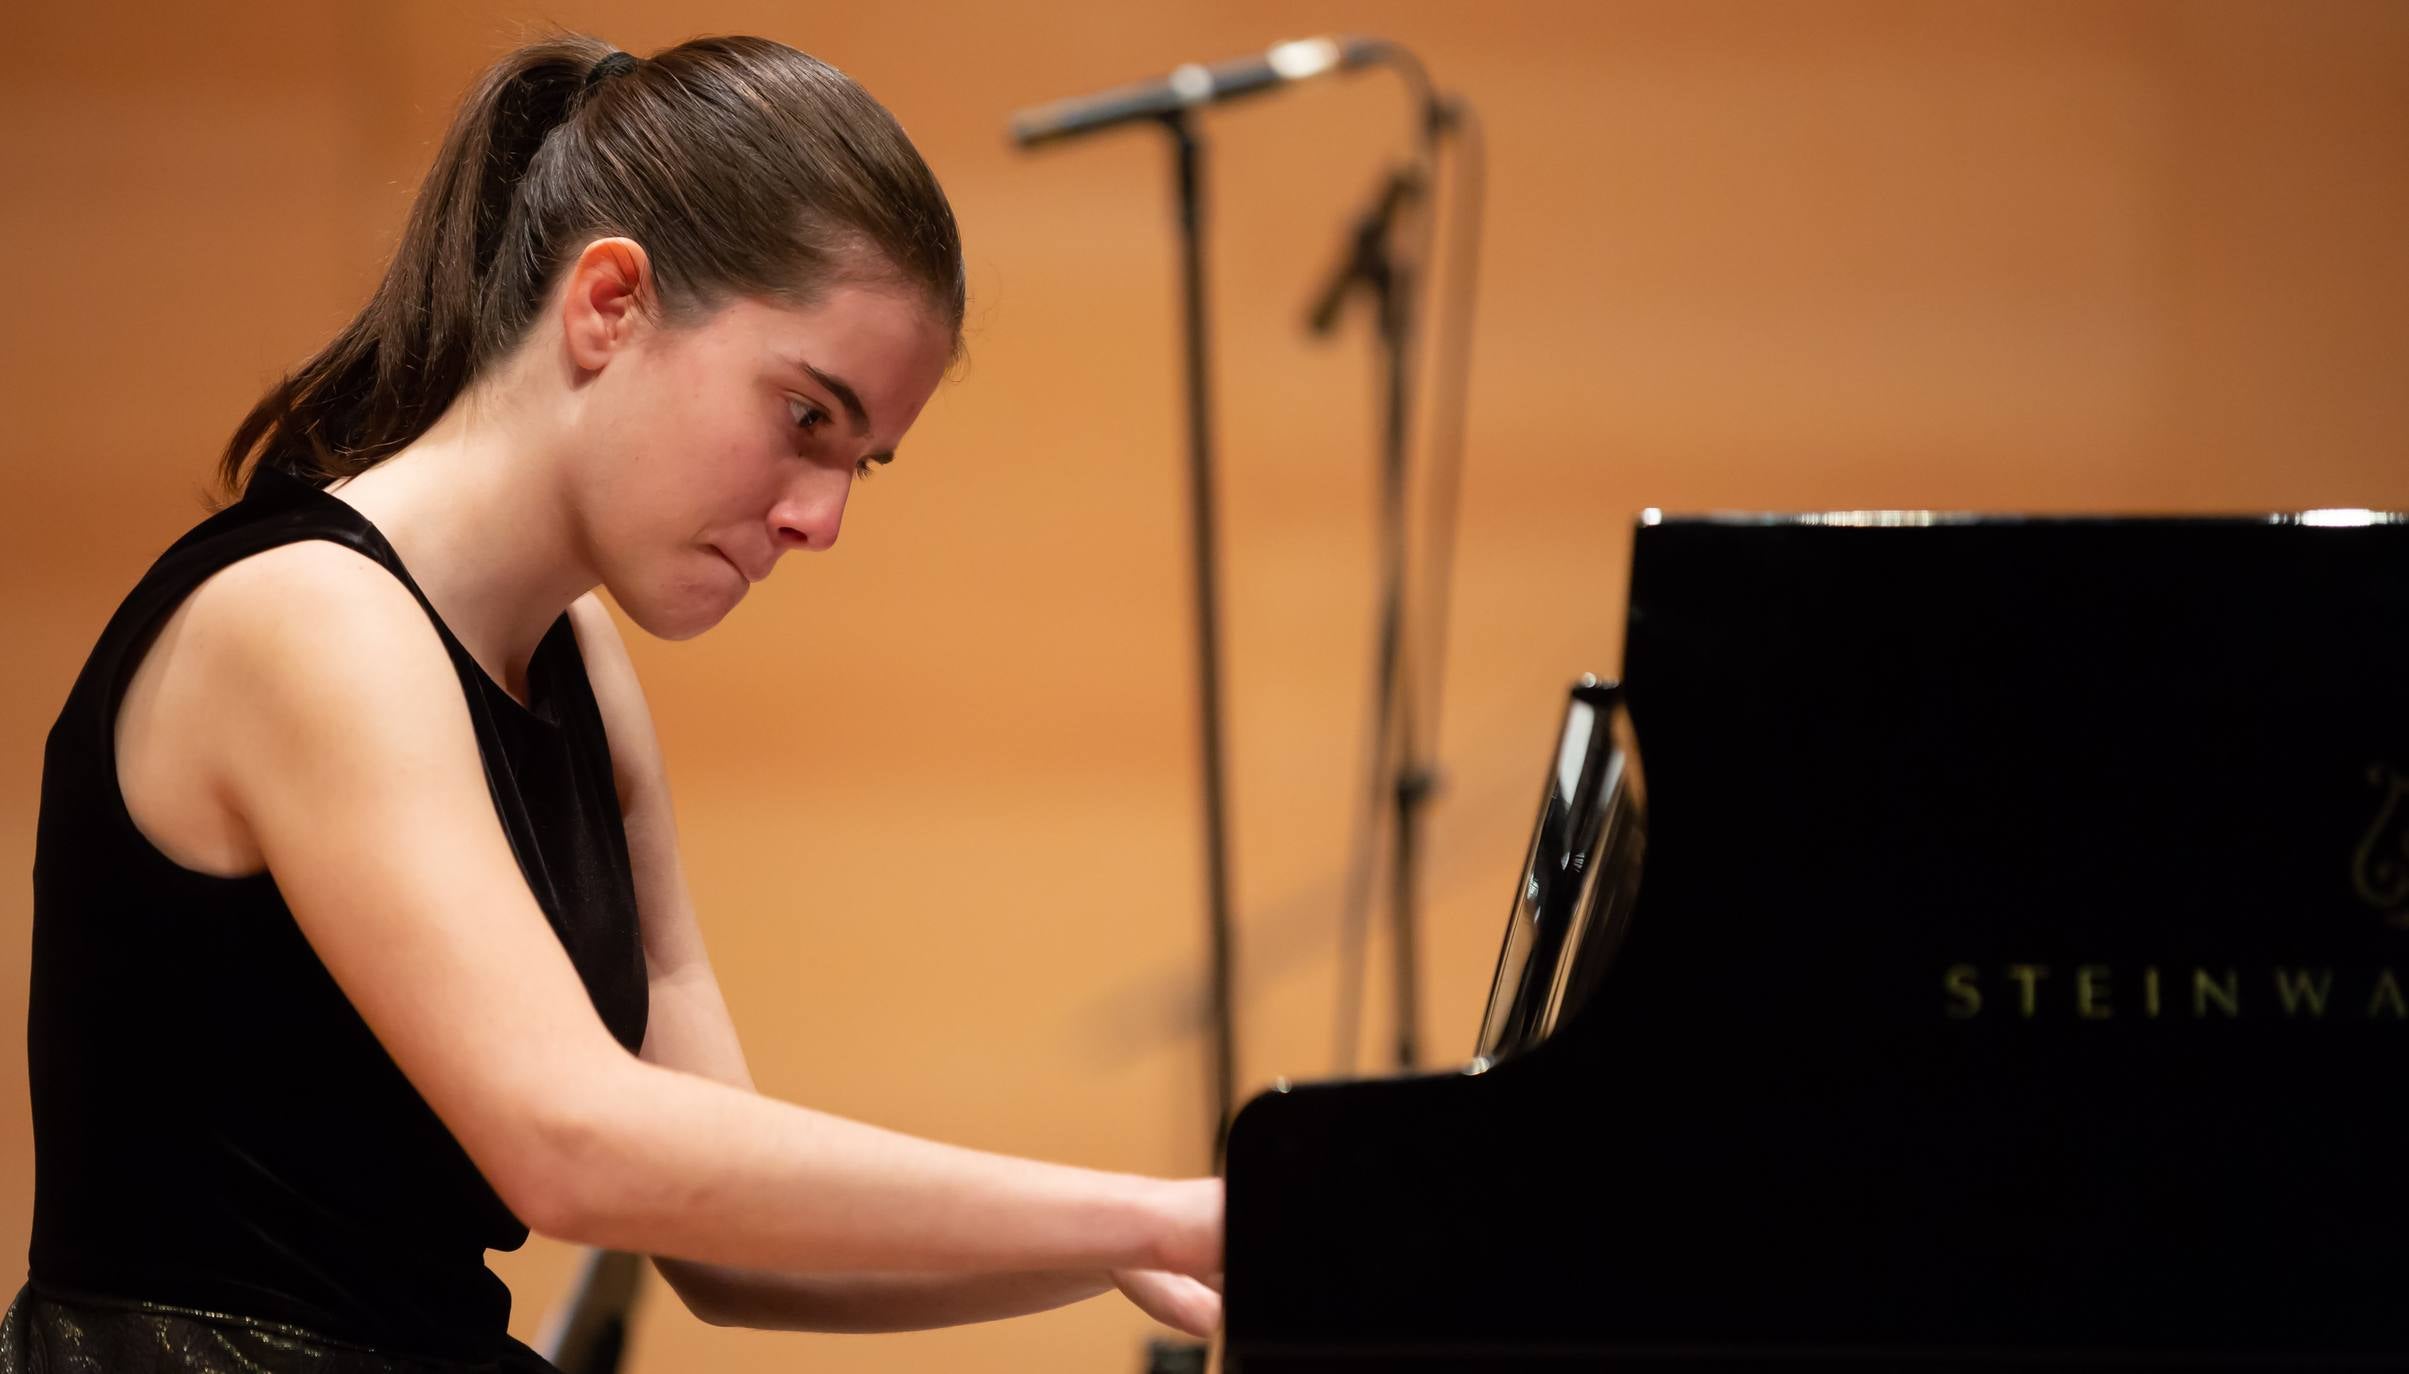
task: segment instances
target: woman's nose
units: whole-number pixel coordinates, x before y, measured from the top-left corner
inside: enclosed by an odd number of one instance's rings
[[[787,491],[771,514],[772,532],[779,553],[796,548],[821,552],[833,546],[839,534],[845,505],[852,487],[852,473],[847,469],[811,471]]]

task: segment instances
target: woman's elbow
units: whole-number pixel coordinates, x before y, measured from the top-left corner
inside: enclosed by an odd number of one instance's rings
[[[603,1144],[605,1126],[594,1118],[590,1103],[567,1102],[555,1104],[528,1104],[484,1165],[488,1179],[505,1205],[531,1231],[556,1241],[608,1247],[601,1234],[610,1228],[611,1163]]]
[[[546,1238],[573,1244],[590,1244],[593,1208],[579,1194],[573,1182],[559,1176],[531,1177],[505,1187],[497,1182],[497,1192],[513,1215],[530,1231]]]

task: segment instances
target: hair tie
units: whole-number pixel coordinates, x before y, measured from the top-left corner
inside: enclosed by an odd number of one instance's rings
[[[633,69],[639,64],[640,59],[624,51],[614,51],[596,62],[586,75],[582,90],[589,94],[594,87],[611,77]]]

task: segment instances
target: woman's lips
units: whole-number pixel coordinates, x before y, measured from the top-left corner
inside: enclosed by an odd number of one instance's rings
[[[741,579],[749,585],[757,581],[721,549],[714,546],[712,551],[719,555],[732,569],[736,571]]]

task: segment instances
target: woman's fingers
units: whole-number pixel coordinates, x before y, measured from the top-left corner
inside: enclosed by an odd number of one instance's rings
[[[1150,1270],[1120,1270],[1112,1275],[1117,1286],[1131,1301],[1154,1320],[1198,1338],[1208,1338],[1218,1330],[1222,1317],[1222,1301],[1219,1292],[1190,1276]]]

